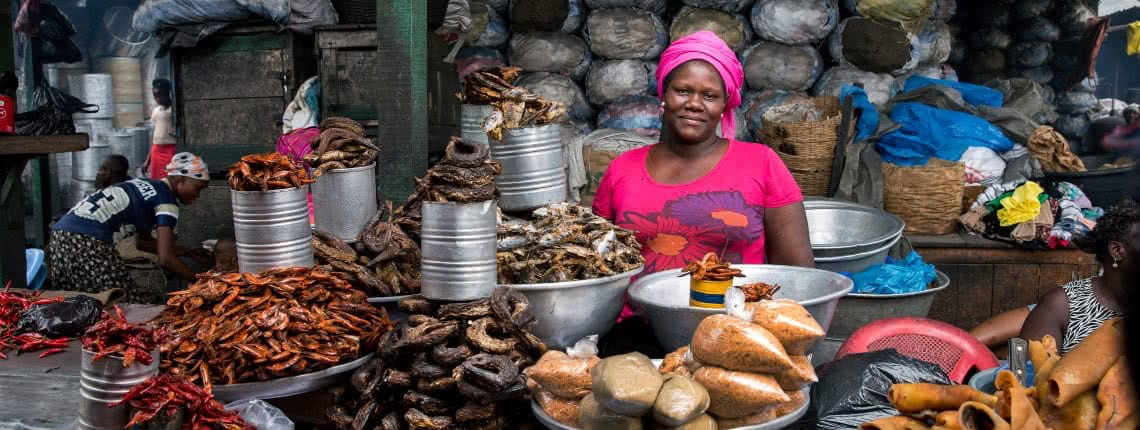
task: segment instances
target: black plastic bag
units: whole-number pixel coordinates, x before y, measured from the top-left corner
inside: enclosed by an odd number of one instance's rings
[[[809,413],[793,428],[813,428],[821,430],[832,430],[857,428],[861,424],[881,418],[898,415],[897,410],[890,404],[887,394],[892,385],[898,383],[924,383],[947,384],[952,383],[940,367],[934,364],[905,356],[892,349],[851,355],[822,366],[818,372],[819,382],[812,387]]]
[[[77,45],[69,39],[60,39],[56,40],[50,39],[43,39],[41,50],[41,59],[44,64],[59,63],[73,63],[83,61],[82,53]]]
[[[69,337],[78,337],[99,320],[103,307],[103,303],[89,296],[81,295],[68,298],[61,302],[42,305],[33,306],[24,313],[18,323],[16,333],[35,332],[50,338]]]

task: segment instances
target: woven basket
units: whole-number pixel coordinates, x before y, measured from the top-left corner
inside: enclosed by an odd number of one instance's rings
[[[830,189],[830,184],[833,167],[833,156],[819,157],[807,157],[787,154],[776,151],[778,155],[792,174],[803,195],[812,196],[821,196],[826,197]]]
[[[929,235],[937,235],[953,233],[957,230],[958,219],[962,212],[964,165],[931,158],[926,166],[905,167],[883,162],[882,166],[884,181],[884,208],[889,212],[897,215],[904,220],[906,234]]]
[[[782,153],[798,156],[815,158],[827,156],[833,157],[838,139],[837,133],[841,118],[840,104],[838,98],[830,96],[819,96],[811,99],[816,108],[820,110],[824,119],[819,121],[797,122],[776,122],[763,119],[759,137],[763,143]]]
[[[338,14],[340,24],[368,24],[376,22],[377,17],[376,0],[332,0],[332,3]]]

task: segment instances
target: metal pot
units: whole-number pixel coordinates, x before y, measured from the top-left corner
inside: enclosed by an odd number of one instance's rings
[[[81,358],[81,371],[78,428],[83,429],[122,429],[129,421],[129,406],[124,404],[109,409],[108,405],[118,401],[134,386],[157,374],[160,360],[158,350],[151,352],[152,361],[150,365],[144,365],[136,361],[129,367],[124,367],[121,357],[107,356],[93,362],[94,353],[83,348]]]
[[[355,242],[360,231],[377,213],[377,196],[375,163],[367,166],[330,170],[323,173],[312,186],[315,221],[317,229],[333,235],[342,240],[350,242]]]
[[[492,110],[491,105],[477,105],[465,104],[461,106],[460,133],[460,137],[466,142],[471,143],[488,144],[488,139],[487,134],[482,130],[483,123],[486,117],[491,114]]]
[[[492,158],[502,164],[503,172],[494,179],[500,194],[499,206],[505,211],[523,211],[532,210],[553,203],[565,202],[567,195],[568,183],[566,171],[564,167],[563,150],[561,139],[561,127],[558,123],[539,126],[505,130],[502,141],[490,141],[490,150]]]
[[[642,267],[635,270],[608,277],[566,282],[540,284],[506,285],[518,290],[528,298],[533,312],[541,316],[533,333],[551,348],[563,350],[586,336],[594,334],[603,335],[611,329],[622,309],[623,299],[632,277],[642,272]]]
[[[307,200],[307,187],[294,188],[266,191],[231,191],[231,196],[239,270],[244,273],[258,273],[268,269],[287,267],[313,267],[312,237]]]
[[[813,254],[817,258],[848,256],[880,248],[884,244],[897,240],[902,234],[905,225],[902,219],[897,216],[878,209],[840,200],[828,199],[811,199],[804,202],[809,228],[809,233]]]
[[[817,257],[814,259],[816,268],[839,273],[849,273],[853,274],[861,272],[874,265],[884,263],[891,249],[902,237],[898,236],[892,240],[876,248],[853,254],[837,256],[823,257]]]
[[[71,94],[87,103],[97,105],[98,112],[91,113],[77,112],[71,116],[75,119],[108,118],[114,118],[113,99],[112,95],[113,87],[111,74],[84,74],[82,75],[73,75],[68,77]]]
[[[421,265],[421,294],[429,299],[442,300],[467,301],[489,297],[497,282],[497,214],[495,201],[468,203],[422,202]]]

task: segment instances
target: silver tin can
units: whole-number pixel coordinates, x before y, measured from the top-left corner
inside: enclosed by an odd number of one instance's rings
[[[375,163],[366,166],[343,169],[328,170],[318,177],[316,182],[312,184],[313,202],[316,229],[329,233],[344,241],[355,241],[360,231],[376,214],[378,210],[375,176]]]
[[[492,158],[502,164],[502,173],[495,178],[495,183],[500,193],[499,205],[505,211],[521,211],[532,210],[553,203],[563,202],[567,199],[568,181],[563,158],[563,148],[561,140],[561,128],[558,123],[538,126],[506,130],[501,141],[490,141],[490,150]]]
[[[308,187],[303,187],[266,191],[231,191],[231,196],[239,270],[244,273],[258,273],[268,269],[288,267],[313,267],[313,257],[311,228],[307,200]]]
[[[496,204],[493,200],[483,202],[461,203],[422,202],[422,214],[421,251],[422,255],[421,294],[429,299],[442,300],[467,301],[489,297],[497,282],[496,238],[497,220]]]
[[[97,429],[118,430],[123,429],[130,419],[130,405],[120,405],[113,408],[107,406],[118,401],[133,387],[158,374],[159,366],[159,354],[157,350],[151,352],[152,360],[150,365],[144,365],[136,361],[129,367],[124,367],[121,358],[107,356],[93,362],[94,353],[85,349],[82,352],[78,428],[83,429]]]
[[[475,105],[465,104],[461,106],[460,131],[460,137],[466,142],[473,143],[488,144],[488,139],[487,135],[482,128],[485,118],[493,111],[490,105]]]

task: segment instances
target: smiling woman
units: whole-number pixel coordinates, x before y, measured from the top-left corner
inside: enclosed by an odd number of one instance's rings
[[[739,106],[743,71],[734,53],[714,34],[704,30],[677,40],[663,53],[657,70],[658,90],[663,109],[661,142],[622,154],[612,162],[599,185],[593,205],[595,213],[636,232],[646,261],[646,273],[678,268],[712,250],[731,263],[766,263],[813,267],[802,194],[789,172],[773,151],[766,146],[732,139],[736,132],[732,109]],[[717,134],[718,124],[723,137]]]

